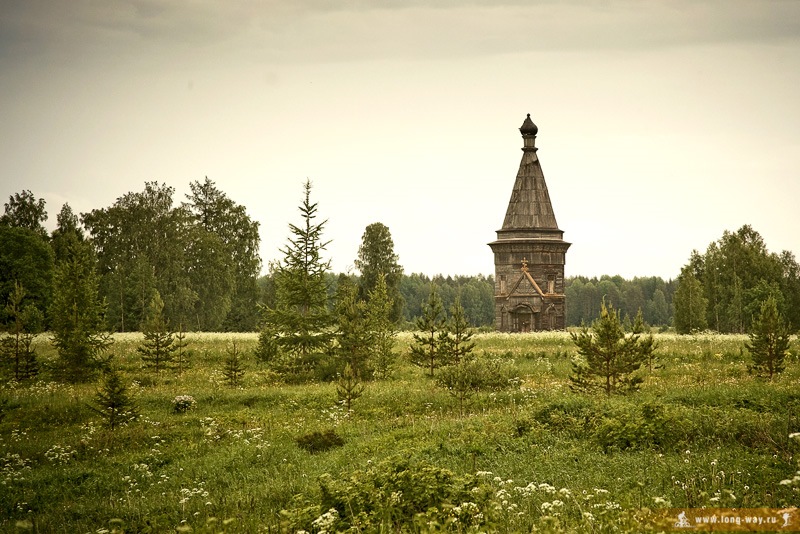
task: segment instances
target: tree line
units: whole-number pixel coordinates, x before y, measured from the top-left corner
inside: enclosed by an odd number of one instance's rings
[[[762,307],[768,301],[774,301],[777,313],[786,320],[791,330],[796,330],[800,325],[800,268],[792,252],[770,253],[762,236],[749,225],[745,225],[735,232],[725,231],[719,240],[711,243],[703,254],[695,250],[691,253],[688,263],[682,268],[674,297],[674,325],[677,332],[688,333],[707,329],[723,333],[741,333],[750,332],[758,320]]]
[[[87,245],[86,259],[95,271],[105,327],[111,331],[141,331],[149,303],[157,294],[163,302],[165,321],[173,327],[189,331],[257,331],[263,318],[260,310],[276,304],[275,263],[261,276],[259,225],[209,179],[190,183],[190,191],[183,202],[175,202],[173,187],[149,181],[141,192],[128,192],[108,207],[76,215],[66,203],[57,215],[57,228],[49,235],[42,224],[48,219],[44,201],[27,190],[11,196],[0,219],[0,298],[8,304],[18,283],[24,294],[17,306],[32,329],[51,329],[56,267],[68,257],[67,244],[73,238]],[[623,320],[632,321],[640,310],[646,324],[687,332],[707,329],[723,332],[747,332],[767,295],[775,297],[780,312],[791,325],[800,325],[800,268],[791,252],[769,253],[761,236],[748,225],[725,234],[702,254],[694,250],[678,279],[572,276],[565,280],[568,326],[586,325],[597,319],[603,302],[619,311]],[[412,329],[422,312],[431,287],[435,285],[446,311],[459,299],[470,326],[490,328],[494,325],[494,280],[491,275],[458,276],[406,274],[394,253],[389,229],[379,223],[367,227],[356,264],[358,272],[341,275],[325,270],[322,277],[332,300],[340,281],[347,278],[356,285],[358,298],[363,299],[383,271],[393,305],[391,317],[399,327]],[[19,317],[4,309],[1,319],[7,330]],[[388,268],[380,263],[391,260]]]

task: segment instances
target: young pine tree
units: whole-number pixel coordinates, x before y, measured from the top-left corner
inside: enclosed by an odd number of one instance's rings
[[[351,410],[352,402],[361,396],[365,388],[364,384],[357,372],[347,363],[337,382],[337,395],[340,401],[344,402],[348,412]]]
[[[176,350],[174,334],[168,329],[163,313],[164,304],[157,290],[148,306],[142,328],[144,339],[142,345],[137,348],[145,365],[157,373],[168,368],[171,364]]]
[[[607,395],[637,389],[643,379],[634,374],[644,364],[648,347],[646,342],[642,342],[640,334],[633,333],[626,335],[619,318],[620,313],[602,303],[600,316],[592,325],[591,330],[585,327],[578,333],[571,333],[571,337],[578,348],[578,354],[583,357],[584,361],[577,360],[573,362],[573,373],[570,377],[572,389],[580,391],[602,390]]]
[[[775,298],[771,296],[762,304],[760,316],[755,322],[749,336],[749,342],[745,345],[752,357],[753,363],[750,370],[760,376],[765,376],[771,381],[776,374],[783,372],[785,365],[784,358],[789,349],[790,337],[789,332],[778,309]]]
[[[476,345],[472,340],[473,333],[466,316],[458,295],[450,309],[450,316],[447,322],[442,339],[442,352],[446,355],[443,359],[449,364],[457,364],[466,359],[470,356]]]
[[[442,334],[446,325],[443,306],[435,287],[432,283],[427,304],[423,306],[423,312],[416,322],[416,327],[419,333],[415,332],[412,337],[414,341],[410,348],[411,362],[418,366],[428,369],[430,376],[434,376],[435,369],[443,365],[442,359],[446,356],[442,349]]]

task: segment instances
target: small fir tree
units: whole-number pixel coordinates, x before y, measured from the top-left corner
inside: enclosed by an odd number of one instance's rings
[[[339,400],[345,403],[346,409],[350,412],[352,406],[352,402],[361,396],[365,389],[365,385],[355,370],[347,363],[344,369],[338,380],[336,389]]]
[[[157,373],[169,367],[173,360],[177,349],[174,334],[168,330],[166,322],[163,316],[163,310],[164,304],[158,292],[156,291],[148,306],[146,319],[143,324],[144,343],[136,349],[141,355],[145,365]]]
[[[90,409],[102,417],[105,423],[112,431],[121,425],[138,418],[138,410],[134,402],[129,395],[127,388],[117,370],[112,369],[106,371],[103,376],[101,385],[96,393],[93,405],[89,405]]]
[[[423,312],[416,322],[416,327],[418,331],[413,334],[413,343],[410,348],[411,362],[418,366],[428,369],[430,376],[434,376],[435,369],[443,365],[442,359],[444,355],[442,349],[442,333],[445,327],[445,320],[443,306],[436,290],[436,286],[432,284],[430,289],[428,302],[423,308]]]
[[[238,348],[235,341],[233,341],[230,347],[226,349],[227,357],[224,362],[223,375],[229,386],[236,387],[241,384],[245,374],[245,368],[241,353]]]
[[[641,334],[632,333],[626,335],[622,327],[618,312],[602,303],[600,316],[592,325],[591,330],[584,326],[579,333],[571,333],[571,337],[578,348],[578,354],[586,360],[573,360],[573,372],[570,377],[572,389],[579,391],[603,390],[607,395],[637,389],[643,378],[635,374],[645,362],[648,343],[641,340]]]
[[[775,375],[784,371],[785,365],[785,357],[789,349],[790,339],[790,334],[777,307],[776,299],[771,295],[762,305],[759,318],[755,322],[753,328],[749,335],[749,341],[745,346],[752,356],[753,363],[750,367],[751,372],[772,380]]]
[[[390,374],[397,357],[394,349],[397,332],[395,323],[392,319],[393,302],[388,292],[385,276],[381,274],[378,278],[374,290],[369,293],[369,298],[367,302],[367,311],[368,321],[374,333],[374,344],[372,360],[376,375],[384,379]]]
[[[174,365],[179,377],[182,376],[182,373],[189,368],[189,364],[192,352],[189,348],[188,350],[189,343],[186,337],[186,333],[184,330],[183,324],[181,323],[178,330],[174,335]]]

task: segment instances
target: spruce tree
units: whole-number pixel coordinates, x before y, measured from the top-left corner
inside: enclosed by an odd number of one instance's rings
[[[785,357],[789,349],[790,335],[781,315],[778,311],[776,300],[772,295],[762,304],[760,316],[754,323],[753,328],[749,335],[749,341],[745,346],[750,353],[753,361],[750,371],[772,380],[775,375],[784,371],[785,365]]]
[[[445,319],[443,306],[435,285],[431,283],[428,301],[423,307],[423,314],[417,319],[415,327],[418,331],[413,334],[413,343],[410,348],[411,362],[418,366],[428,369],[430,376],[434,376],[435,369],[445,364],[442,360],[445,355],[442,349],[442,336],[445,326]]]
[[[325,261],[322,256],[328,243],[323,240],[323,230],[327,221],[317,222],[317,205],[310,200],[311,181],[304,183],[304,199],[299,208],[302,218],[301,225],[289,224],[291,236],[287,245],[281,250],[284,259],[275,266],[276,306],[266,310],[264,328],[275,334],[274,338],[280,349],[275,366],[284,372],[299,374],[313,369],[324,350],[330,343],[332,336],[330,329],[332,322],[331,314],[328,308],[328,291],[326,274],[330,269],[330,261]]]
[[[88,381],[94,378],[97,372],[107,366],[109,359],[103,356],[111,343],[110,336],[104,331],[103,316],[104,307],[98,295],[98,283],[94,265],[94,257],[89,244],[74,238],[66,245],[67,255],[56,267],[53,301],[50,308],[51,326],[53,334],[52,342],[58,352],[57,369],[63,378],[70,381]]]
[[[174,354],[177,349],[174,334],[168,329],[163,314],[164,304],[158,292],[156,291],[148,306],[143,326],[144,342],[137,349],[140,354],[145,365],[158,373],[170,366],[174,358]]]
[[[374,290],[370,292],[367,304],[367,312],[368,322],[373,332],[374,337],[372,362],[377,376],[385,379],[391,371],[397,356],[394,350],[397,332],[394,322],[391,317],[391,312],[393,304],[386,284],[385,277],[382,273],[378,278]]]
[[[94,405],[88,405],[91,410],[101,416],[112,431],[122,424],[135,420],[138,416],[138,409],[129,394],[126,386],[117,370],[113,369],[105,371],[100,388],[96,392]]]

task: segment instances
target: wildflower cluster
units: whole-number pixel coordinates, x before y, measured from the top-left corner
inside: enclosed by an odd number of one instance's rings
[[[45,457],[52,463],[60,465],[64,465],[68,463],[77,456],[77,451],[68,446],[63,446],[55,443],[50,449],[45,452]]]
[[[180,414],[186,413],[191,410],[196,406],[196,402],[193,396],[189,395],[177,395],[172,401],[172,409],[173,413]]]
[[[8,486],[14,483],[25,481],[25,473],[32,471],[30,459],[22,458],[19,454],[7,452],[3,457],[0,457],[0,485],[4,486]]]

